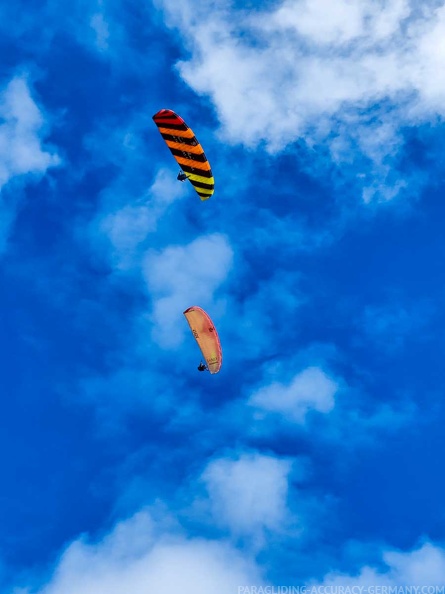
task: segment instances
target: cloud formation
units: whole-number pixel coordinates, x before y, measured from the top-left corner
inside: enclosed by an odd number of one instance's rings
[[[46,584],[31,591],[41,594],[76,594],[83,591],[92,594],[120,594],[126,590],[136,594],[155,592],[162,594],[172,594],[179,591],[189,594],[206,594],[210,591],[216,594],[226,594],[231,591],[237,591],[239,586],[270,586],[270,582],[265,580],[255,560],[247,552],[243,553],[227,541],[188,536],[171,516],[153,509],[140,511],[133,516],[116,524],[111,531],[95,543],[85,535],[74,541],[64,550]],[[330,571],[320,580],[307,580],[302,584],[308,587],[325,586],[359,587],[380,586],[441,586],[445,570],[445,550],[438,544],[426,542],[417,548],[406,551],[382,548],[380,555],[381,562],[379,568],[366,565],[351,573]],[[17,588],[12,591],[16,594],[28,594],[31,589]],[[236,522],[238,527],[244,525],[240,515]],[[267,511],[267,505],[261,505],[262,509]],[[240,513],[244,509],[242,499]]]
[[[144,261],[144,275],[148,289],[154,301],[153,310],[153,320],[155,325],[153,337],[163,348],[169,348],[177,346],[181,340],[185,330],[184,325],[179,323],[183,311],[193,305],[206,306],[211,302],[214,292],[226,278],[231,268],[233,256],[232,249],[226,237],[220,234],[213,234],[205,236],[201,236],[184,246],[169,246],[159,252],[149,251]]]
[[[260,540],[265,530],[272,531],[281,530],[288,518],[287,501],[289,475],[292,461],[258,453],[252,454],[243,454],[235,458],[219,458],[210,462],[204,472],[202,477],[205,483],[209,494],[213,516],[217,524],[227,527],[236,536],[250,536]]]
[[[294,376],[290,383],[286,385],[279,382],[274,382],[259,389],[249,398],[249,404],[259,410],[279,414],[290,422],[303,423],[306,415],[311,409],[323,413],[328,413],[334,408],[335,402],[334,397],[339,387],[337,383],[333,380],[321,369],[317,367],[308,367]]]
[[[12,177],[21,175],[32,174],[43,175],[49,167],[58,165],[60,160],[56,153],[47,151],[42,146],[45,123],[44,116],[33,99],[26,79],[22,77],[14,77],[2,92],[0,98],[0,116],[3,121],[0,127],[0,188],[6,184]]]
[[[143,198],[121,207],[102,216],[99,221],[94,224],[93,233],[101,232],[109,241],[111,263],[116,270],[124,271],[141,265],[144,251],[144,242],[149,234],[155,232],[159,221],[170,205],[184,195],[182,188],[168,171],[161,169],[156,175],[154,182]]]
[[[301,139],[313,149],[311,159],[317,159],[317,143],[326,143],[335,162],[342,165],[355,164],[353,175],[360,176],[364,200],[369,201],[377,194],[389,200],[407,185],[407,175],[396,171],[404,141],[402,128],[428,123],[440,123],[445,113],[445,80],[441,66],[445,58],[445,7],[432,0],[422,4],[422,10],[407,0],[349,2],[345,0],[333,3],[328,0],[288,0],[250,12],[233,9],[227,1],[219,3],[218,8],[191,10],[191,2],[185,1],[178,6],[170,0],[162,0],[171,24],[179,28],[190,44],[191,58],[178,63],[179,73],[191,88],[212,100],[221,123],[221,134],[226,141],[256,147],[264,143],[272,154]]]
[[[383,561],[388,569],[380,570],[368,566],[362,567],[355,576],[333,572],[325,576],[322,585],[329,586],[380,586],[442,586],[445,573],[445,550],[441,547],[427,542],[418,548],[411,551],[404,552],[393,550],[387,550],[382,553]]]
[[[120,594],[127,592],[142,594],[153,592],[160,594],[172,594],[180,591],[186,594],[226,594],[237,589],[240,584],[262,582],[256,564],[227,543],[197,538],[189,538],[165,517],[158,523],[147,512],[143,511],[118,524],[102,541],[91,543],[84,537],[71,543],[61,557],[49,582],[39,590],[39,594],[76,594],[83,592],[90,594]]]
[[[46,127],[44,115],[32,97],[31,90],[25,77],[15,76],[0,93],[0,244],[0,252],[4,250],[6,242],[15,219],[18,203],[17,192],[12,195],[5,196],[4,188],[12,179],[31,175],[37,178],[45,174],[48,168],[59,165],[61,160],[56,153],[43,147]]]

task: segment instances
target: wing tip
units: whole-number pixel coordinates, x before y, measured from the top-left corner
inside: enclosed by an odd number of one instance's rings
[[[174,117],[181,121],[183,123],[185,123],[182,117],[172,110],[168,108],[162,108],[152,116],[152,118],[156,123],[156,118],[169,117]]]

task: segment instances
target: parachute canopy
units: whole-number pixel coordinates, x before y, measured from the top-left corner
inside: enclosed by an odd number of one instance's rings
[[[194,336],[200,348],[209,370],[210,374],[215,374],[219,372],[222,364],[222,351],[218,335],[212,321],[206,312],[198,306],[192,306],[183,312],[188,322]]]
[[[199,143],[194,134],[181,117],[171,110],[167,109],[162,109],[152,117],[169,149],[202,200],[206,200],[212,196],[214,192],[214,180],[210,165],[205,155],[202,147]]]

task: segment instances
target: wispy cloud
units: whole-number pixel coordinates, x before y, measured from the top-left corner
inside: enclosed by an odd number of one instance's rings
[[[47,151],[42,146],[45,130],[45,122],[43,114],[33,99],[26,78],[16,77],[10,81],[1,94],[0,103],[0,116],[3,121],[0,127],[0,187],[4,186],[12,177],[29,174],[41,175],[45,173],[49,167],[58,165],[60,160],[56,153]]]
[[[96,237],[96,241],[100,241],[101,237],[109,239],[109,257],[113,268],[122,271],[140,268],[144,254],[144,243],[148,235],[156,231],[160,219],[172,203],[184,196],[181,186],[176,183],[171,173],[164,170],[159,170],[152,185],[144,196],[113,211],[98,216],[98,220],[94,221],[91,228],[91,234]]]
[[[213,234],[199,237],[187,245],[169,246],[159,252],[149,251],[144,261],[144,275],[148,289],[153,299],[153,320],[154,326],[153,337],[163,347],[172,347],[177,346],[184,334],[183,326],[179,322],[183,311],[192,305],[207,306],[211,301],[215,290],[226,278],[231,268],[233,255],[232,249],[226,237],[219,234]]]
[[[90,20],[90,25],[95,33],[96,37],[96,44],[99,50],[106,51],[109,47],[109,39],[110,35],[108,23],[106,21],[103,14],[99,12],[95,12],[92,16]]]
[[[45,174],[48,168],[59,165],[61,161],[54,149],[44,149],[44,139],[47,133],[47,126],[44,115],[32,96],[32,91],[26,77],[17,76],[12,79],[0,93],[0,190],[6,186],[13,178],[24,179],[28,176],[37,179]],[[3,189],[0,199],[0,251],[4,249],[18,207],[19,199],[16,192],[6,195]]]

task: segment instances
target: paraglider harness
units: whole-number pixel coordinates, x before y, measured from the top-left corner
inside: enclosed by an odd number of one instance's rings
[[[208,370],[208,367],[201,361],[198,367],[197,368],[199,371],[203,371]]]
[[[188,176],[182,171],[181,170],[178,174],[177,179],[178,180],[182,182],[186,180]]]

